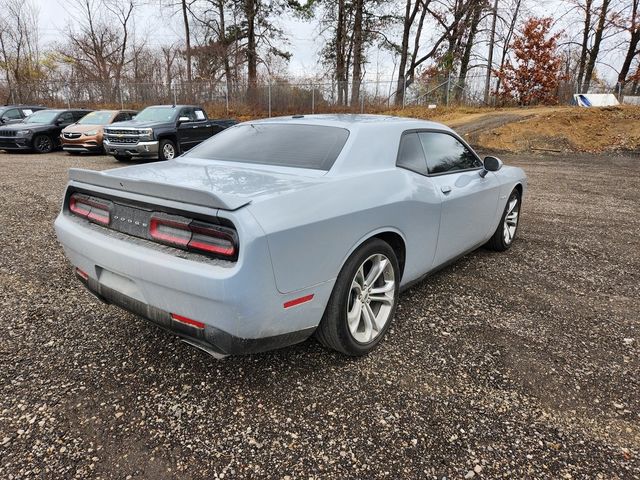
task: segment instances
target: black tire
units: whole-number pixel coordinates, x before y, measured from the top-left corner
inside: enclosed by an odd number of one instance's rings
[[[362,356],[373,350],[384,337],[393,320],[398,302],[399,293],[400,273],[398,261],[393,249],[385,241],[375,238],[366,242],[353,253],[346,262],[338,276],[320,324],[316,330],[315,335],[318,341],[324,346],[351,356]],[[395,285],[393,289],[393,304],[386,323],[373,340],[367,343],[361,343],[356,340],[350,331],[347,320],[347,311],[352,292],[352,283],[360,266],[370,257],[377,254],[381,254],[387,257],[390,261],[393,271]]]
[[[166,139],[162,139],[159,144],[159,159],[164,161],[166,160],[170,160],[178,156],[178,152],[175,144],[172,140]],[[172,148],[174,153],[172,157],[168,156],[165,152],[166,147]]]
[[[513,243],[518,230],[521,205],[521,195],[518,189],[514,189],[510,195],[502,215],[498,226],[491,239],[487,242],[486,247],[495,251],[505,251],[509,249]],[[516,200],[515,211],[516,209],[517,215],[515,229],[509,241],[507,241],[505,233],[507,227],[505,219],[509,211],[510,206],[514,200]]]
[[[114,156],[115,160],[116,160],[120,162],[127,162],[131,160],[131,158],[130,156],[122,155],[116,155]]]
[[[38,153],[42,153],[43,154],[52,152],[54,148],[54,143],[53,139],[49,136],[45,134],[39,134],[34,137],[32,142],[33,150]]]

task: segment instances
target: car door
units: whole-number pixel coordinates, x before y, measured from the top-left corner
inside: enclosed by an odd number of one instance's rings
[[[190,107],[181,108],[178,118],[188,118],[188,121],[180,122],[177,129],[178,134],[179,148],[182,153],[195,145],[198,141],[197,132],[198,126],[195,120],[194,108]]]
[[[200,108],[194,108],[195,123],[196,129],[195,139],[196,139],[198,144],[199,143],[209,138],[212,134],[212,122],[208,120],[206,115],[204,111]]]
[[[61,131],[66,127],[75,122],[74,116],[73,116],[72,112],[69,111],[65,112],[61,112],[56,119],[52,128],[56,138],[60,135]]]
[[[493,172],[481,177],[482,162],[474,152],[458,137],[452,133],[441,131],[422,131],[418,133],[426,157],[429,176],[440,192],[442,203],[440,226],[434,266],[440,265],[484,243],[489,237],[494,223],[499,194],[499,183]]]
[[[406,264],[405,271],[405,279],[414,280],[429,271],[433,265],[438,239],[442,201],[440,191],[436,187],[429,176],[425,156],[420,140],[416,131],[410,129],[402,134],[400,141],[396,166],[406,171],[407,191],[411,199],[407,207],[407,214],[411,219],[412,234],[407,234],[407,251],[415,252]]]

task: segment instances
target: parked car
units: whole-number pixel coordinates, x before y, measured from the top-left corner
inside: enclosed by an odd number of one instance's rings
[[[63,150],[70,153],[103,152],[103,130],[104,126],[117,122],[127,121],[132,119],[138,112],[130,110],[100,110],[91,112],[75,123],[63,129],[60,137]]]
[[[169,106],[151,106],[143,110],[131,121],[118,123],[105,128],[104,133],[104,144],[106,152],[114,156],[117,160],[126,161],[132,158],[148,158],[164,160],[169,160],[175,157],[237,122],[233,120],[210,120],[204,110],[200,107],[187,105],[171,105]]]
[[[67,110],[55,109],[47,109],[35,112],[20,122],[0,128],[0,150],[19,150],[34,151],[40,153],[48,153],[60,146],[60,132],[67,126],[79,120],[92,110],[74,109]]]
[[[0,125],[10,124],[19,122],[36,111],[46,109],[46,107],[40,106],[16,105],[6,105],[0,107]]]
[[[426,121],[384,116],[316,115],[248,122],[231,127],[174,160],[99,172],[72,168],[62,210],[55,223],[57,235],[81,282],[98,297],[144,317],[183,337],[187,342],[216,355],[257,352],[296,343],[313,334],[328,347],[352,356],[371,351],[381,340],[392,322],[400,291],[461,256],[483,245],[500,252],[509,249],[515,239],[527,182],[523,169],[505,166],[495,156],[481,160],[460,136],[444,125]]]

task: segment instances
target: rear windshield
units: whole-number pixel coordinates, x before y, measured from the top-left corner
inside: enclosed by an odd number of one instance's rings
[[[293,124],[263,124],[242,124],[227,129],[190,150],[185,156],[216,160],[324,170],[329,171],[342,149],[349,135],[348,129],[324,126]]]

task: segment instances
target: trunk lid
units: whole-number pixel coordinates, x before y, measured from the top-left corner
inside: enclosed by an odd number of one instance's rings
[[[310,187],[324,181],[320,175],[327,173],[301,169],[266,167],[262,168],[226,162],[205,161],[196,159],[180,159],[172,161],[144,164],[99,172],[81,169],[69,169],[70,180],[87,184],[125,191],[207,207],[228,210],[236,210],[254,201]]]

